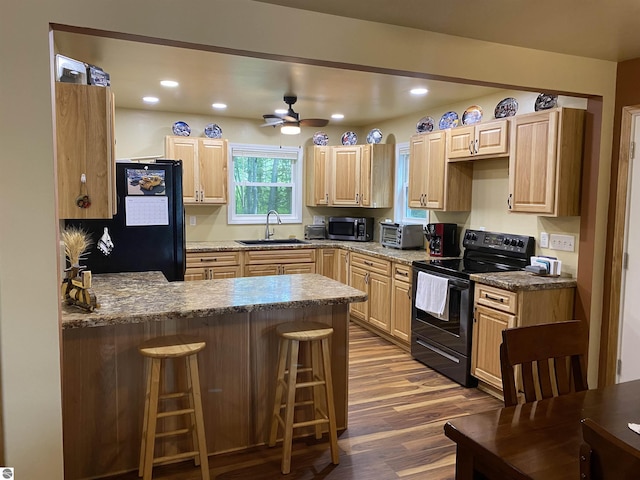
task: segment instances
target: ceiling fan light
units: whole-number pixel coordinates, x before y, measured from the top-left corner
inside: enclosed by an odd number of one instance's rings
[[[294,125],[283,125],[280,130],[282,134],[291,135],[296,135],[300,133],[302,129],[298,126]]]

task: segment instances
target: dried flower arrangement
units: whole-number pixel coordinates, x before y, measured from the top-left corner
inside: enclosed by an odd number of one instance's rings
[[[84,258],[83,255],[92,244],[91,236],[85,231],[76,227],[68,227],[63,230],[61,235],[65,246],[65,253],[70,264],[70,266],[78,267],[80,260]]]

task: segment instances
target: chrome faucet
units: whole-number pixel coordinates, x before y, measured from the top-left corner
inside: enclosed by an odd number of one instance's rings
[[[272,213],[276,215],[278,224],[282,223],[281,219],[277,211],[275,210],[271,210],[267,213],[266,220],[265,239],[268,240],[275,233],[269,231],[269,218]]]

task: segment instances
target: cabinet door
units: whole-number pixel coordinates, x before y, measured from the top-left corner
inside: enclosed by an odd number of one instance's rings
[[[258,264],[256,265],[245,265],[244,272],[245,277],[265,276],[272,275],[276,275],[280,274],[280,269],[281,265],[277,264]]]
[[[447,143],[447,159],[468,158],[474,155],[475,141],[475,133],[476,131],[475,126],[467,126],[463,127],[459,127],[451,129]]]
[[[501,391],[502,386],[499,349],[502,342],[502,331],[506,328],[514,327],[516,323],[516,316],[476,304],[473,329],[471,371],[472,375]]]
[[[412,307],[411,292],[411,284],[393,279],[392,284],[391,309],[391,332],[393,336],[409,344],[411,333],[411,311]]]
[[[199,139],[198,158],[199,183],[201,192],[200,197],[200,202],[211,204],[227,204],[227,141],[216,139]]]
[[[341,249],[338,252],[337,275],[336,280],[348,285],[351,285],[350,280],[350,256],[349,252]]]
[[[287,264],[281,265],[280,274],[297,274],[316,273],[316,267],[315,263],[300,263],[296,264]]]
[[[426,188],[423,206],[428,209],[444,209],[445,191],[446,142],[446,135],[444,131],[442,132],[432,133],[426,136],[426,144],[425,148],[426,158]]]
[[[207,279],[207,269],[200,267],[195,267],[193,268],[186,268],[184,278],[185,281],[190,281],[203,280]]]
[[[333,147],[331,151],[331,174],[330,197],[330,204],[336,206],[359,206],[361,174],[361,148],[358,146],[349,146],[347,147]]]
[[[386,332],[391,332],[391,281],[389,276],[373,272],[368,272],[367,282],[369,289],[368,312],[368,319],[369,323]]]
[[[361,177],[360,186],[360,206],[365,207],[372,207],[372,201],[371,193],[372,183],[372,163],[373,159],[372,144],[362,146],[362,154],[360,164],[360,179]]]
[[[415,135],[410,138],[410,156],[409,165],[408,188],[408,206],[411,208],[425,208],[424,201],[424,195],[426,191],[426,135]]]
[[[208,280],[209,279],[238,278],[242,276],[241,271],[241,267],[238,265],[234,265],[230,266],[211,267],[209,270]]]
[[[475,126],[474,155],[479,155],[495,157],[500,156],[506,156],[508,153],[508,127],[509,123],[505,120],[478,124]]]
[[[338,257],[336,249],[321,249],[320,252],[318,267],[317,271],[324,276],[338,281],[338,267],[337,263],[338,261]]]
[[[329,205],[328,179],[329,171],[329,153],[331,147],[319,146],[315,146],[307,148],[307,154],[305,159],[306,181],[306,202],[307,206]]]
[[[114,210],[114,176],[112,114],[112,96],[110,88],[55,82],[56,106],[56,159],[58,183],[58,207],[59,217],[63,219],[86,219],[111,218]],[[79,208],[77,204],[78,196],[89,195],[91,205],[87,208]],[[85,184],[80,180],[84,174]]]
[[[175,136],[169,136],[165,138],[165,155],[167,159],[182,160],[183,172],[183,199],[185,204],[191,204],[199,202],[200,194],[200,187],[198,179],[199,174],[198,170],[199,168],[197,160],[198,156],[198,139]]]
[[[368,294],[369,293],[368,278],[369,273],[365,270],[355,267],[350,267],[350,280],[349,285]],[[350,314],[361,321],[366,321],[368,317],[368,308],[369,300],[364,302],[354,303],[350,303]]]
[[[511,148],[509,167],[509,177],[510,191],[509,200],[510,210],[514,212],[525,212],[545,214],[553,214],[555,201],[557,132],[558,111],[550,111],[520,117],[516,116],[512,119]]]

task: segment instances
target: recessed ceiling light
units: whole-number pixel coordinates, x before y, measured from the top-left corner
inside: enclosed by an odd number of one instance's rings
[[[413,95],[424,95],[429,91],[425,88],[414,88],[410,90],[410,93]]]
[[[227,105],[223,103],[213,103],[212,106],[215,109],[226,109],[227,107]]]
[[[344,118],[344,114],[336,113],[334,114],[332,114],[331,117],[333,119],[342,119]]]
[[[154,104],[159,102],[159,98],[150,96],[146,96],[142,98],[145,103]]]
[[[176,81],[170,80],[164,80],[160,82],[161,85],[165,87],[169,87],[173,88],[178,86],[180,84]]]

